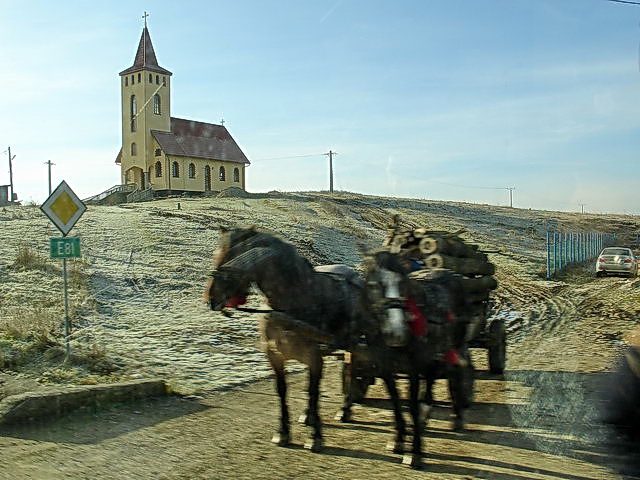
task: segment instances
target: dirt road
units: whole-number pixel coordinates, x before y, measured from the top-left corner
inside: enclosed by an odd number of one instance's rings
[[[609,231],[613,228],[639,228],[635,218],[576,215],[457,204],[350,196],[331,200],[317,195],[291,195],[278,198],[183,200],[181,212],[171,200],[140,205],[89,210],[84,225],[78,225],[86,248],[91,297],[79,310],[73,348],[98,342],[123,366],[118,375],[164,375],[184,390],[197,392],[202,398],[189,400],[175,397],[76,414],[39,426],[24,426],[0,432],[0,479],[225,479],[229,478],[462,479],[512,480],[535,479],[603,480],[638,477],[637,452],[628,452],[599,421],[602,385],[627,332],[640,323],[639,281],[621,278],[595,279],[588,265],[556,281],[543,280],[542,232],[548,229]],[[373,386],[364,405],[355,407],[355,424],[342,424],[332,419],[340,405],[339,360],[328,361],[322,386],[321,411],[325,425],[325,450],[319,455],[303,450],[305,428],[294,425],[294,447],[278,449],[269,442],[277,424],[278,401],[270,378],[264,357],[256,350],[255,315],[241,313],[231,319],[208,311],[198,302],[211,253],[216,244],[215,225],[254,224],[279,232],[315,264],[341,262],[357,266],[361,244],[379,244],[385,220],[397,212],[413,223],[448,229],[467,228],[468,238],[484,247],[503,249],[503,255],[493,255],[499,283],[492,312],[508,323],[508,364],[504,377],[488,375],[485,350],[473,351],[478,374],[474,404],[468,414],[467,432],[452,432],[445,384],[437,387],[438,406],[426,432],[427,469],[417,472],[401,466],[401,457],[384,450],[392,431],[392,417],[381,385]],[[4,263],[0,288],[0,314],[16,314],[35,292],[54,309],[61,282],[53,272],[15,272]],[[35,248],[46,243],[45,221],[29,210],[15,210],[1,218],[10,238],[0,249],[3,259],[13,259],[19,240]],[[293,419],[305,409],[304,375],[295,366],[290,394]],[[45,364],[32,367],[32,382],[47,380]]]
[[[46,425],[4,431],[0,441],[3,465],[0,478],[13,479],[115,479],[148,478],[158,479],[293,478],[397,479],[404,478],[445,479],[547,480],[552,479],[590,480],[634,478],[634,453],[612,447],[610,432],[597,420],[604,369],[608,367],[615,350],[616,325],[623,332],[629,321],[612,292],[632,288],[628,279],[609,278],[579,285],[565,285],[548,292],[514,286],[508,297],[510,312],[517,305],[528,319],[512,323],[508,369],[504,376],[490,376],[486,370],[485,351],[473,351],[478,373],[474,405],[468,413],[468,431],[458,434],[451,430],[447,395],[443,385],[438,386],[437,397],[441,402],[426,433],[427,468],[419,473],[401,466],[401,457],[384,450],[392,431],[392,416],[381,385],[372,388],[365,405],[355,407],[355,424],[341,424],[332,418],[339,408],[339,361],[329,359],[323,384],[322,411],[325,424],[326,448],[322,454],[313,454],[301,448],[306,435],[302,426],[294,426],[294,446],[280,449],[269,442],[277,421],[278,401],[271,381],[262,381],[224,393],[213,394],[197,400],[170,398],[119,407],[97,413],[85,412]],[[290,397],[294,419],[305,409],[304,374],[291,374],[292,385]],[[611,311],[607,321],[588,314],[597,305],[599,311]]]

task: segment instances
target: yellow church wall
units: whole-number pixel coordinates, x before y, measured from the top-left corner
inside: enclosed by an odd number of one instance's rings
[[[233,162],[227,162],[188,157],[164,156],[162,157],[169,160],[163,163],[163,175],[162,182],[158,182],[159,179],[152,177],[153,189],[164,189],[179,190],[201,192],[205,192],[205,167],[208,165],[211,169],[211,191],[219,191],[232,186],[244,188],[244,165]],[[225,181],[219,181],[219,167],[225,166]],[[193,163],[195,167],[195,178],[189,178],[189,163]],[[233,182],[233,168],[239,168],[239,182]],[[173,177],[173,166],[174,161],[178,163],[179,177]],[[165,172],[167,170],[170,177],[166,177]]]

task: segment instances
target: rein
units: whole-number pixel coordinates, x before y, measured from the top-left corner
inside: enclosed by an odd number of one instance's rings
[[[262,309],[247,307],[243,307],[239,306],[234,308],[236,310],[249,313],[265,313],[278,312],[278,310],[270,309]]]

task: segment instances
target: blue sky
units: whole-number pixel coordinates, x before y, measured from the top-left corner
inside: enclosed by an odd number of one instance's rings
[[[515,187],[514,204],[518,207],[578,211],[582,202],[586,211],[640,214],[638,200],[640,135],[639,7],[600,0],[496,0],[400,1],[356,0],[193,2],[37,2],[0,0],[0,93],[0,153],[12,146],[15,189],[21,199],[41,201],[47,197],[47,159],[53,160],[53,186],[64,178],[82,198],[119,183],[119,168],[113,163],[120,146],[120,97],[118,73],[132,64],[142,28],[142,12],[150,11],[149,28],[159,64],[173,72],[171,116],[218,123],[221,118],[252,162],[247,173],[248,191],[328,189],[328,159],[320,155],[276,160],[271,158],[335,152],[335,188],[363,193],[507,205],[509,192],[485,187]],[[9,181],[7,154],[0,154],[0,185]]]

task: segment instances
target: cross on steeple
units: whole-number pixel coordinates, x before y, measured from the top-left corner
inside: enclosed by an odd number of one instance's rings
[[[224,118],[222,118],[221,121],[221,125],[224,126],[225,120],[224,122]]]
[[[144,14],[142,18],[144,19],[144,27],[147,28],[147,17],[149,17],[149,14],[145,11],[144,10]]]

